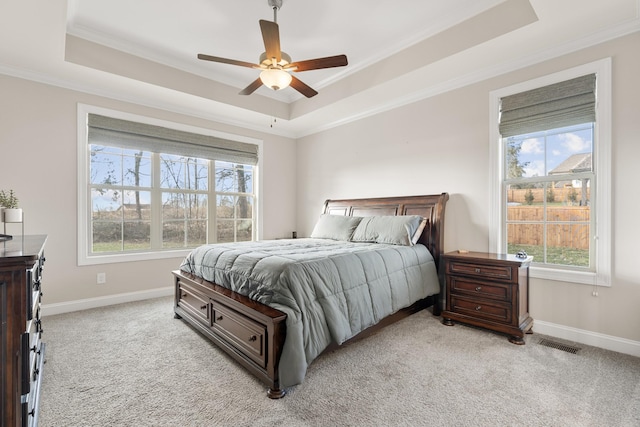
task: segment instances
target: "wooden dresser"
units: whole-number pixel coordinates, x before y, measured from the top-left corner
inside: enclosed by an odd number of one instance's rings
[[[0,242],[0,394],[1,398],[0,411],[0,423],[1,427],[37,426],[40,391],[45,345],[41,340],[42,330],[40,315],[41,292],[41,280],[44,263],[44,247],[47,237],[41,234],[32,236],[15,236],[13,240]]]
[[[533,257],[519,258],[514,255],[496,254],[478,252],[460,253],[456,251],[443,255],[446,286],[446,308],[442,315],[444,325],[452,326],[457,321],[501,332],[509,335],[509,341],[515,344],[525,345],[524,334],[530,331],[533,325],[533,320],[529,314],[528,294],[529,290],[529,266]]]

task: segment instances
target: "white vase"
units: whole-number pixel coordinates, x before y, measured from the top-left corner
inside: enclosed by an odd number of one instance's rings
[[[23,214],[23,210],[20,208],[5,208],[4,211],[4,222],[9,223],[18,223],[22,222]]]

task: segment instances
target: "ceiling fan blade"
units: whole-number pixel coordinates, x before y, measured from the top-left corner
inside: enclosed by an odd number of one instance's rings
[[[269,21],[264,20],[260,20],[259,22],[261,29],[266,52],[266,55],[268,59],[276,58],[276,62],[281,62],[281,53],[279,33],[279,27],[277,23]]]
[[[287,69],[292,68],[296,72],[320,69],[338,67],[344,66],[348,65],[348,63],[346,55],[338,55],[334,56],[307,60],[294,62],[286,66]]]
[[[290,84],[290,86],[308,98],[310,98],[318,94],[318,92],[294,76],[292,76],[292,80]]]
[[[198,59],[210,61],[214,62],[223,63],[240,66],[251,68],[260,68],[259,64],[255,64],[247,62],[224,58],[202,54],[197,54]]]
[[[263,85],[263,84],[260,78],[259,78],[254,81],[248,86],[240,92],[238,93],[241,95],[249,95],[253,93],[256,90]]]

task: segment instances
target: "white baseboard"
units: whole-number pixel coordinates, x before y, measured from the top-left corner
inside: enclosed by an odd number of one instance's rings
[[[155,298],[173,295],[174,291],[174,286],[165,287],[142,291],[112,295],[102,297],[90,298],[60,303],[42,304],[41,309],[42,317],[47,316],[100,307],[123,303]]]
[[[603,334],[537,320],[534,320],[534,332],[583,344],[601,348],[638,357],[640,357],[640,342],[618,337]]]

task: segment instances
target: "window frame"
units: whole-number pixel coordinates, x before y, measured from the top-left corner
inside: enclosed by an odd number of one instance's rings
[[[221,138],[258,145],[258,162],[254,167],[254,223],[255,227],[254,236],[257,240],[262,238],[262,191],[262,155],[263,141],[258,139],[162,120],[85,104],[79,103],[77,107],[77,206],[78,224],[77,235],[77,262],[79,266],[174,258],[180,258],[187,255],[192,249],[172,249],[154,250],[126,253],[90,254],[91,203],[88,189],[89,183],[90,163],[88,134],[87,129],[87,118],[90,113],[136,122]],[[215,201],[216,195],[215,188],[209,187],[209,198]],[[215,221],[215,216],[210,215],[208,221]],[[215,172],[215,165],[212,161],[213,175]],[[212,174],[210,170],[210,180]]]
[[[596,121],[594,129],[593,166],[595,177],[594,188],[598,199],[591,202],[595,205],[592,214],[595,218],[594,246],[595,262],[595,271],[579,271],[566,266],[536,265],[535,260],[529,270],[530,277],[565,282],[598,286],[611,286],[611,270],[612,266],[611,251],[612,244],[611,235],[611,168],[611,58],[607,58],[496,90],[490,92],[490,124],[489,128],[490,154],[490,194],[489,251],[500,253],[506,252],[507,244],[505,240],[506,214],[504,195],[504,146],[499,129],[499,115],[500,99],[507,96],[571,79],[583,75],[593,73],[597,74],[596,87]]]

